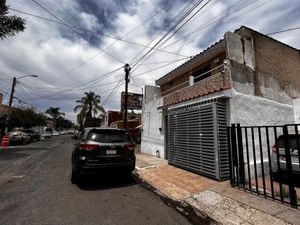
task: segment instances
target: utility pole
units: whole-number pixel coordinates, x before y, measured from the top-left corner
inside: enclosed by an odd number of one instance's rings
[[[125,74],[125,101],[124,112],[125,110],[124,115],[124,127],[127,131],[127,122],[128,106],[128,87],[129,77],[129,73],[131,69],[129,65],[130,64],[125,64],[124,68]]]
[[[28,74],[17,78],[15,77],[14,76],[13,81],[11,91],[9,102],[8,110],[7,115],[5,121],[5,130],[4,132],[6,136],[8,133],[8,123],[10,119],[11,115],[12,108],[12,104],[14,96],[13,97],[14,93],[14,90],[16,85],[17,79],[19,79],[27,77],[36,77],[34,78],[38,77],[38,75]]]
[[[9,102],[8,110],[7,115],[5,122],[5,130],[4,132],[6,136],[8,132],[8,123],[10,119],[11,113],[12,102],[13,100],[14,91],[16,83],[16,77],[14,77],[13,80],[11,91]]]

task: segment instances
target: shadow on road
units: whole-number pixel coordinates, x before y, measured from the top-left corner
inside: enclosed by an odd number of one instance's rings
[[[76,185],[81,189],[87,191],[101,190],[106,189],[111,189],[125,187],[135,185],[137,184],[131,176],[122,174],[115,174],[111,173],[109,174],[93,175],[83,176],[80,180],[80,182]]]
[[[13,152],[9,151],[5,151],[0,152],[0,161],[4,160],[2,161],[16,160],[14,159],[22,158],[30,156],[30,154],[22,153]]]

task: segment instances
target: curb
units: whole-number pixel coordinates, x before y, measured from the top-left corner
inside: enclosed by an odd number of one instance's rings
[[[133,179],[139,183],[143,188],[154,193],[167,205],[171,207],[184,216],[187,220],[193,224],[210,225],[217,225],[222,224],[209,217],[206,213],[199,211],[199,210],[183,201],[177,201],[170,198],[164,194],[152,185],[142,178],[139,175],[136,171],[133,171],[132,176],[133,174]]]

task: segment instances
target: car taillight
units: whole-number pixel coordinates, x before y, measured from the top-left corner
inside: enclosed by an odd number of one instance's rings
[[[79,149],[82,150],[90,151],[95,149],[99,146],[98,145],[86,144],[80,144]]]
[[[126,149],[132,151],[135,149],[135,145],[133,144],[125,144],[124,147]]]
[[[276,154],[277,152],[277,147],[275,143],[272,148],[272,152]]]

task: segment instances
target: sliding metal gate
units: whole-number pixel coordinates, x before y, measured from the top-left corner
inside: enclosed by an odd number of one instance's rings
[[[219,180],[229,179],[229,167],[227,141],[226,118],[226,107],[225,102],[218,100],[213,100],[189,105],[170,110],[168,114],[169,118],[168,135],[169,133],[168,159],[170,164],[179,167]]]

